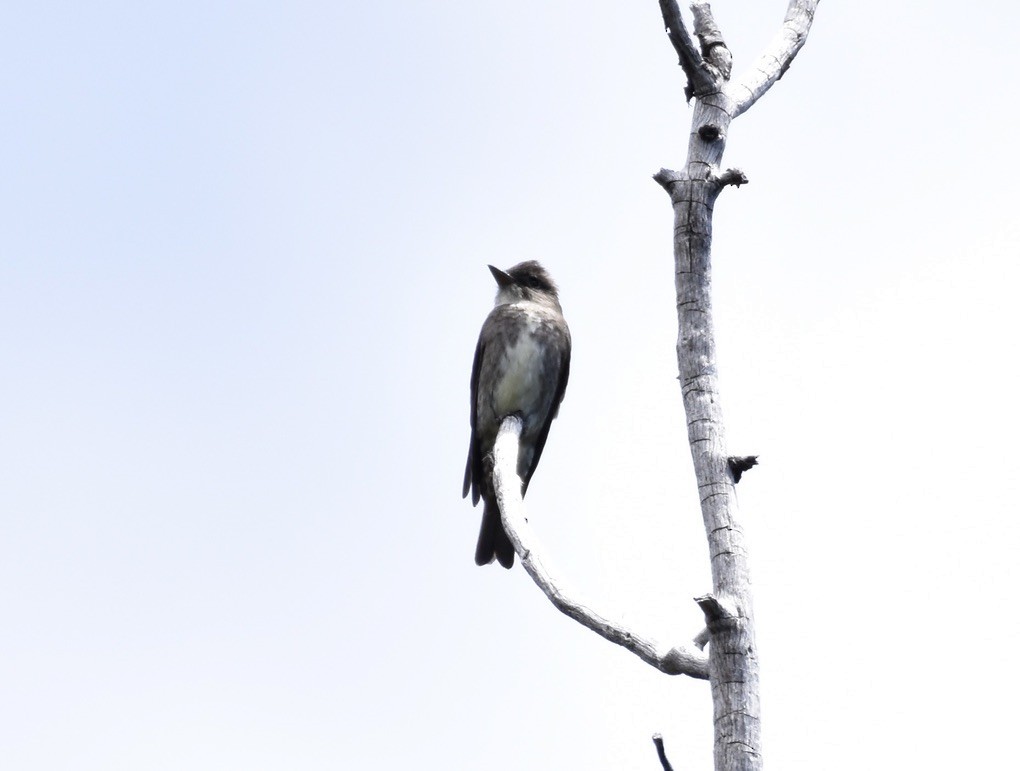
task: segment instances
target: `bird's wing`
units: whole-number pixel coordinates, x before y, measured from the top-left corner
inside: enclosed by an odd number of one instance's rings
[[[477,425],[477,397],[479,377],[485,350],[485,335],[481,334],[479,338],[475,352],[470,383],[470,420],[471,432],[463,488],[462,497],[466,497],[472,490],[472,504],[477,504],[480,498],[480,481],[483,473],[481,452],[478,446]]]
[[[571,348],[570,332],[563,328],[562,332],[565,338],[557,364],[558,374],[556,388],[549,412],[544,421],[536,440],[530,468],[526,469],[522,487],[522,495],[526,492],[532,475],[538,464],[548,436],[553,419],[557,416],[559,406],[564,397],[569,375]]]

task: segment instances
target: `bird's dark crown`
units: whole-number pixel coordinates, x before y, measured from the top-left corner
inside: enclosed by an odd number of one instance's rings
[[[548,273],[540,263],[534,260],[529,260],[518,264],[510,268],[506,272],[513,280],[515,284],[525,288],[550,293],[556,297],[558,293],[558,289]]]

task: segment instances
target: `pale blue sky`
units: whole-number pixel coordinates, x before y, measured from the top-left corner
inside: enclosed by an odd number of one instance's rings
[[[650,735],[662,731],[677,768],[709,767],[711,705],[706,684],[664,676],[558,614],[520,569],[475,568],[472,558],[479,513],[459,497],[468,437],[468,379],[474,342],[495,290],[486,267],[539,258],[558,281],[575,344],[570,387],[528,498],[531,521],[557,570],[601,611],[661,640],[688,640],[701,626],[693,598],[711,587],[676,378],[670,207],[650,174],[683,162],[689,113],[656,2],[205,3],[29,2],[8,9],[0,35],[0,678],[0,758],[17,771],[384,769],[658,768]],[[762,456],[740,487],[755,579],[767,766],[788,769],[996,767],[1016,719],[1018,476],[1012,457],[1017,431],[1017,112],[1008,91],[1020,74],[1017,6],[1005,2],[951,3],[825,2],[806,47],[783,80],[732,128],[725,161],[746,171],[752,184],[724,192],[716,210],[715,290],[723,393],[732,451]],[[719,0],[715,11],[741,71],[778,28],[784,1]]]

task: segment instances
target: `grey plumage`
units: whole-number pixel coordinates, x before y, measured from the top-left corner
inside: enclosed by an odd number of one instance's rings
[[[562,314],[556,286],[542,266],[537,261],[526,261],[504,272],[490,266],[499,287],[495,306],[484,322],[476,348],[471,379],[471,436],[463,489],[464,497],[471,493],[473,505],[484,500],[483,514],[475,558],[478,565],[490,564],[494,558],[507,569],[513,565],[514,550],[503,528],[490,477],[486,472],[484,458],[491,453],[500,424],[506,416],[517,413],[523,420],[517,471],[522,481],[522,495],[526,492],[545,445],[552,421],[563,398],[568,378],[571,346],[570,333]]]

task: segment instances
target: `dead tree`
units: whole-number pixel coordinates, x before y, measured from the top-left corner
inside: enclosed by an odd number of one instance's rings
[[[505,528],[525,568],[558,609],[609,640],[623,646],[665,673],[709,679],[713,693],[716,771],[755,771],[762,766],[759,717],[758,668],[746,544],[739,520],[734,486],[744,472],[756,463],[754,456],[737,458],[728,455],[719,395],[711,296],[711,243],[713,206],[722,189],[749,181],[739,169],[722,169],[721,162],[731,122],[750,107],[784,74],[806,40],[819,0],[790,0],[781,29],[759,59],[741,77],[731,80],[732,58],[707,2],[693,4],[694,38],[688,31],[675,0],[659,0],[665,26],[687,79],[686,97],[694,102],[686,165],[678,171],[663,169],[653,177],[669,193],[674,209],[674,254],[679,330],[677,354],[688,433],[710,552],[713,592],[695,599],[705,614],[707,629],[694,637],[691,644],[660,644],[603,617],[566,593],[539,558],[525,518],[516,467],[520,420],[512,415],[503,421],[493,454],[493,480]],[[655,743],[664,767],[668,765],[660,740]],[[702,651],[708,641],[708,657]]]

